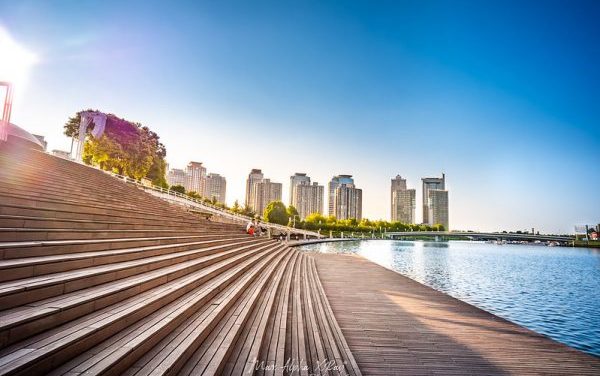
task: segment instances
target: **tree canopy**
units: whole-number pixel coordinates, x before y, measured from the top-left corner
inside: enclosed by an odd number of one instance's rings
[[[166,187],[166,149],[157,134],[141,124],[132,122],[119,118],[113,114],[107,114],[107,118],[104,135],[94,139],[90,132],[94,127],[93,121],[87,129],[88,136],[83,149],[83,159],[84,163],[96,165],[103,169],[108,170],[137,179],[148,178],[156,185]],[[64,127],[64,134],[70,137],[77,137],[81,118],[81,111],[68,119]]]
[[[263,215],[263,219],[268,222],[283,225],[287,225],[289,221],[289,215],[285,206],[281,201],[274,201],[269,203],[265,209]]]
[[[293,205],[289,205],[287,209],[287,212],[289,219],[290,224],[300,223],[301,220],[299,214],[297,210]]]
[[[186,193],[185,188],[184,186],[180,185],[174,185],[170,187],[171,190],[179,193],[184,194]]]
[[[363,232],[382,232],[387,231],[389,232],[396,231],[400,232],[405,231],[445,231],[444,225],[439,224],[431,226],[423,224],[408,224],[400,222],[390,222],[382,220],[371,220],[364,218],[359,222],[354,218],[339,220],[333,216],[326,217],[318,213],[312,213],[305,218],[304,221],[296,222],[297,227],[315,231],[317,230],[330,231]]]

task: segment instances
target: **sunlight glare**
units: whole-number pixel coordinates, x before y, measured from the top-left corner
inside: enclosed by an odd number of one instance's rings
[[[0,81],[7,81],[11,83],[17,88],[19,88],[25,85],[29,76],[30,69],[37,61],[36,55],[17,43],[6,30],[0,27]]]

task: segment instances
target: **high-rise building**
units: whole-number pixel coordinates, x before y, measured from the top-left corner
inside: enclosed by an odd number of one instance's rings
[[[216,173],[209,173],[206,178],[205,197],[210,199],[215,198],[217,202],[225,204],[226,198],[226,178]]]
[[[394,192],[398,190],[407,190],[406,179],[404,179],[399,175],[398,174],[395,178],[391,179],[390,200],[390,206],[391,220],[393,221],[397,221],[395,205],[393,199]]]
[[[395,178],[391,179],[391,190],[392,192],[396,190],[406,190],[407,186],[406,179],[402,178],[399,174]]]
[[[334,196],[334,214],[336,218],[341,220],[354,218],[359,221],[362,219],[362,190],[346,184],[341,184],[336,188]]]
[[[339,175],[333,177],[329,184],[329,215],[333,215],[338,219],[347,219],[354,218],[358,220],[362,219],[362,190],[355,187],[354,180],[352,179],[352,175]]]
[[[354,180],[352,179],[352,175],[337,175],[339,176],[334,176],[328,185],[328,215],[335,215],[335,192],[337,188],[341,185],[346,185],[354,187]]]
[[[166,178],[167,182],[170,186],[179,185],[184,186],[187,192],[195,192],[203,197],[210,198],[215,197],[218,202],[225,203],[226,189],[226,178],[216,173],[211,173],[207,176],[206,168],[199,162],[190,162],[185,170],[173,168],[168,171]]]
[[[309,185],[301,184],[303,185],[298,185],[294,191],[294,196],[292,205],[296,208],[301,219],[304,219],[311,214],[316,213],[323,214],[324,186],[320,185],[315,181],[313,184]]]
[[[202,162],[195,162],[191,161],[186,168],[186,174],[185,185],[186,191],[191,192],[195,192],[204,197],[205,186],[206,182],[206,168],[202,166]]]
[[[259,169],[252,169],[247,179],[246,183],[246,187],[245,204],[247,207],[251,207],[251,202],[253,201],[252,194],[253,186],[255,182],[259,182],[263,180],[264,176],[261,170]]]
[[[442,174],[442,178],[422,178],[422,191],[423,195],[422,199],[423,207],[423,223],[428,224],[432,224],[429,217],[430,210],[429,203],[429,190],[435,189],[438,190],[445,190],[445,174]]]
[[[168,184],[171,186],[178,185],[185,186],[186,182],[186,173],[184,170],[180,169],[172,169],[168,171],[166,179]]]
[[[416,189],[399,189],[392,192],[392,221],[397,221],[408,224],[415,224],[416,193]]]
[[[280,201],[282,196],[282,183],[277,183],[271,182],[270,179],[262,179],[261,181],[257,181],[253,183],[251,191],[251,200],[249,205],[251,209],[255,211],[259,215],[261,215],[268,204],[273,201]]]
[[[290,177],[290,204],[296,208],[301,219],[305,218],[312,213],[316,213],[323,214],[323,205],[324,187],[315,182],[311,185],[310,177],[303,173],[296,173],[295,175]]]
[[[310,185],[311,181],[310,177],[308,177],[306,173],[295,173],[294,175],[290,177],[290,186],[289,201],[290,205],[296,206],[294,203],[295,190],[296,186],[301,185]]]
[[[429,211],[428,215],[430,225],[442,224],[447,232],[449,229],[449,223],[448,200],[448,191],[440,189],[430,189],[428,193],[428,207]]]

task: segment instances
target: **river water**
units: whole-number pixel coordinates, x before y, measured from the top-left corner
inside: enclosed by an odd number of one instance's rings
[[[582,248],[551,247],[531,245],[499,245],[480,242],[455,241],[441,242],[370,240],[314,244],[303,246],[305,250],[324,252],[348,252],[357,253],[376,263],[396,271],[419,282],[573,347],[600,357],[600,251]]]

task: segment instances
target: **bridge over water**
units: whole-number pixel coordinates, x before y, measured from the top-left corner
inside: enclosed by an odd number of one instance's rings
[[[574,237],[570,236],[552,235],[541,235],[521,233],[473,232],[465,232],[453,231],[449,232],[445,231],[413,231],[411,232],[388,232],[384,234],[387,238],[394,239],[429,236],[429,237],[452,238],[468,238],[472,240],[500,240],[535,241],[545,241],[570,242],[574,240]]]

